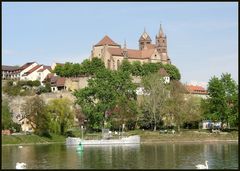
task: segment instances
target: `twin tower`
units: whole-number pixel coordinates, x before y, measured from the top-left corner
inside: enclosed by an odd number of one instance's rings
[[[144,31],[139,40],[139,49],[141,50],[153,48],[156,48],[159,53],[167,53],[167,38],[163,31],[161,24],[160,25],[159,31],[155,38],[155,44],[152,44],[152,41],[150,37],[147,33],[145,29],[144,30]]]

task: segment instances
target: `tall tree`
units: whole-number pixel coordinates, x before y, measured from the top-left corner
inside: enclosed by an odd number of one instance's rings
[[[171,118],[171,122],[173,122],[177,127],[178,133],[180,130],[180,126],[186,121],[185,118],[187,113],[186,110],[186,102],[184,94],[186,93],[185,90],[184,86],[178,81],[171,81],[170,84],[169,88],[170,92],[170,97],[167,101],[167,103],[166,107],[167,111],[165,117],[166,118],[168,119]]]
[[[49,117],[46,109],[46,105],[42,98],[39,97],[39,96],[35,96],[30,98],[23,104],[22,109],[22,110],[25,116],[30,122],[31,125],[34,129],[36,134],[44,136],[49,136],[49,123],[50,119]]]
[[[51,116],[50,117],[52,118],[51,123],[52,123],[51,128],[52,131],[56,133],[60,133],[61,135],[65,135],[66,132],[69,127],[70,129],[73,125],[74,119],[74,115],[70,100],[66,98],[62,98],[58,99],[54,99],[49,102],[48,107],[48,112]]]
[[[113,114],[112,118],[117,119],[120,123],[122,125],[126,125],[126,122],[131,119],[131,120],[135,121],[137,117],[138,112],[136,106],[137,108],[136,99],[136,94],[135,89],[136,91],[136,87],[132,82],[132,80],[129,73],[128,72],[124,72],[120,70],[121,71],[115,71],[114,74],[114,87],[116,95],[114,111],[114,116]]]
[[[144,109],[148,111],[154,123],[154,131],[156,131],[157,126],[157,122],[163,118],[164,112],[164,107],[166,103],[166,101],[168,97],[168,91],[166,88],[166,86],[163,79],[158,73],[153,73],[155,74],[151,74],[143,78],[143,85],[145,90],[145,94],[143,97],[143,103]]]
[[[238,114],[238,87],[235,81],[232,79],[230,74],[226,73],[221,75],[221,78],[218,78],[215,76],[210,79],[208,84],[208,88],[209,98],[203,101],[202,104],[202,108],[204,108],[203,114],[204,113],[205,114],[205,118],[206,118],[218,121],[219,119],[222,123],[226,122],[230,128],[230,124],[236,125],[237,124]]]
[[[10,129],[13,121],[12,122],[12,118],[9,106],[7,100],[3,100],[2,103],[2,107],[1,112],[2,110],[1,114],[2,112],[2,130],[6,129]]]
[[[104,69],[106,70],[100,70],[102,71],[96,73],[95,76],[88,80],[88,87],[86,87],[80,90],[74,92],[74,94],[77,98],[76,103],[80,105],[82,109],[82,112],[87,116],[88,120],[89,127],[92,129],[99,130],[104,126],[105,117],[105,113],[113,108],[115,103],[115,91],[113,84],[114,77],[113,77],[112,71]]]

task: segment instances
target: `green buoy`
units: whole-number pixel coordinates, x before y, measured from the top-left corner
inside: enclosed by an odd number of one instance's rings
[[[80,143],[82,142],[80,142],[77,148],[78,153],[79,152],[83,151],[83,145]]]

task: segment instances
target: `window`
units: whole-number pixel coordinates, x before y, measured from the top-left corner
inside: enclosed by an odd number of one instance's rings
[[[107,64],[109,70],[110,68],[110,60],[108,60],[108,66]]]
[[[120,66],[120,62],[121,61],[117,60],[117,70]]]

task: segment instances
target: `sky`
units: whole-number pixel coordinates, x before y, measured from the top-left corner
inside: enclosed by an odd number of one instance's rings
[[[222,73],[230,73],[235,81],[238,83],[238,2],[190,2],[116,2],[28,2],[2,2],[2,65],[22,65],[28,62],[34,61],[40,64],[50,65],[54,62],[58,62],[63,63],[67,62],[80,63],[85,59],[89,58],[93,45],[98,43],[106,34],[114,41],[123,46],[125,39],[127,44],[127,48],[134,49],[138,49],[138,41],[145,27],[154,44],[155,42],[155,36],[159,30],[160,23],[162,24],[163,30],[167,36],[168,48],[168,54],[172,63],[180,70],[181,76],[181,82],[190,84],[206,86],[207,82],[214,76],[220,77]]]

